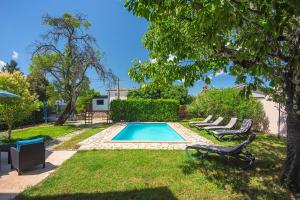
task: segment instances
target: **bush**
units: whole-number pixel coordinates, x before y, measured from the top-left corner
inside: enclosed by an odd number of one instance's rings
[[[240,90],[229,88],[225,89],[212,89],[205,91],[198,95],[192,103],[188,107],[188,112],[198,117],[204,117],[210,114],[212,114],[214,117],[221,116],[225,117],[225,121],[227,121],[232,117],[237,117],[241,121],[246,118],[251,118],[253,121],[253,129],[256,130],[264,131],[268,129],[268,121],[265,114],[263,109],[263,105],[253,97],[251,96],[247,98],[242,96],[240,93]]]
[[[175,100],[163,99],[155,99],[157,100],[149,99],[129,99],[125,100],[115,100],[111,102],[110,113],[111,111],[111,119],[116,122],[123,121],[177,121],[179,113],[179,102]]]

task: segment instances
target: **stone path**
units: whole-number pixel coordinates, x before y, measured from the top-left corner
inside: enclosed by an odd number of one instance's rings
[[[56,138],[52,140],[46,141],[45,144],[47,149],[52,150],[56,148],[54,147],[56,147],[63,143],[64,142],[69,140],[75,136],[80,134],[84,132],[89,129],[82,129],[75,131],[67,134],[61,137]]]
[[[79,143],[80,148],[78,149],[81,150],[106,149],[166,149],[170,150],[175,149],[185,149],[186,145],[197,143],[198,144],[213,144],[212,142],[202,137],[196,133],[178,123],[168,123],[169,127],[170,126],[187,141],[181,142],[143,142],[121,141],[112,141],[112,138],[120,132],[126,125],[126,123],[119,123],[113,125],[110,127],[87,139]]]
[[[24,171],[22,175],[18,176],[18,174],[16,170],[11,171],[10,167],[7,163],[7,153],[2,153],[2,169],[0,172],[0,200],[6,200],[14,198],[17,194],[29,187],[37,184],[51,174],[59,166],[66,160],[73,156],[77,151],[52,151],[54,152],[46,151],[46,167],[43,169],[41,165],[28,171]]]

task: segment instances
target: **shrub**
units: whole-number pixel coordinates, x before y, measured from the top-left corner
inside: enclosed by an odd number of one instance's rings
[[[179,113],[179,102],[175,100],[163,99],[128,99],[126,100],[116,100],[112,101],[110,109],[111,115],[112,120],[116,122],[123,121],[177,121]]]
[[[232,117],[237,117],[241,121],[246,118],[251,118],[253,121],[253,129],[256,130],[264,131],[268,129],[268,121],[265,114],[263,109],[263,105],[257,100],[254,97],[250,96],[247,98],[240,94],[240,90],[229,88],[225,89],[212,89],[205,91],[198,95],[192,103],[188,107],[188,112],[198,117],[204,117],[210,114],[214,115],[215,117],[220,116],[225,117],[225,121],[227,121]]]
[[[39,103],[36,94],[31,94],[29,89],[30,87],[26,77],[18,71],[15,71],[11,74],[6,71],[0,73],[0,88],[19,95],[19,98],[13,99],[1,99],[0,106],[0,121],[5,123],[8,128],[8,141],[11,137],[11,131],[13,127],[16,123],[20,123],[31,115],[33,111],[39,110]]]

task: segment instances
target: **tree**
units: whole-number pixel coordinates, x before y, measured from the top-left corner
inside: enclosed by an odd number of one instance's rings
[[[70,113],[74,112],[81,87],[86,77],[87,70],[92,69],[96,71],[101,80],[111,80],[115,81],[116,79],[112,72],[106,69],[100,62],[101,56],[99,51],[95,48],[96,44],[95,38],[85,32],[92,24],[81,15],[73,15],[66,12],[63,16],[55,17],[45,16],[43,19],[43,23],[49,27],[48,32],[42,36],[42,42],[35,42],[36,47],[33,53],[31,71],[41,71],[50,76],[56,91],[59,91],[62,98],[67,102],[67,106],[55,124],[63,124],[68,118]]]
[[[92,99],[95,97],[100,95],[101,94],[93,89],[89,89],[84,92],[86,93],[81,93],[78,98],[78,101],[76,103],[76,111],[79,113],[84,112],[86,110],[87,106],[91,105],[92,103]]]
[[[29,84],[27,81],[25,76],[18,71],[14,71],[13,73],[9,73],[8,71],[0,72],[0,88],[16,94],[20,96],[20,98],[12,99],[0,99],[0,120],[5,122],[8,128],[8,140],[11,141],[11,132],[14,124],[21,121],[30,115],[34,111],[39,109],[39,105],[36,94],[30,94],[29,88]]]
[[[236,76],[236,83],[246,83],[247,86],[244,91],[249,95],[251,90],[262,88],[269,92],[277,100],[284,100],[285,107],[287,114],[287,156],[281,180],[293,191],[300,191],[300,135],[299,131],[300,123],[300,57],[299,53],[300,39],[300,2],[295,0],[269,1],[251,0],[238,1],[234,0],[218,1],[182,0],[155,0],[151,1],[145,0],[126,0],[125,7],[136,15],[146,18],[149,22],[148,32],[144,36],[144,45],[149,50],[149,54],[153,61],[135,62],[129,73],[136,81],[142,82],[146,79],[161,83],[171,83],[175,80],[184,80],[185,86],[193,85],[198,79],[210,83],[208,72],[218,73],[224,71]]]
[[[49,84],[49,82],[46,78],[44,74],[41,73],[41,71],[37,71],[34,73],[30,73],[27,78],[28,82],[30,86],[30,90],[31,94],[35,94],[39,96],[38,97],[39,101],[40,101],[44,102],[48,100],[47,93],[47,88]]]
[[[8,62],[7,64],[3,66],[2,71],[2,72],[7,71],[10,73],[13,73],[15,71],[19,71],[21,70],[17,67],[18,63],[14,60],[11,60],[9,64]]]
[[[157,86],[153,84],[147,83],[149,84],[142,84],[140,88],[138,89],[133,89],[128,92],[127,97],[130,98],[159,99],[174,99],[178,101],[181,105],[185,105],[191,102],[192,97],[188,94],[188,89],[182,85],[173,85],[165,87]]]

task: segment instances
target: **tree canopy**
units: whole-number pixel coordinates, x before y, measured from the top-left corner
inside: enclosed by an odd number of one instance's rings
[[[126,0],[125,7],[137,16],[143,17],[149,21],[148,31],[143,38],[144,45],[148,49],[151,60],[142,62],[136,61],[128,74],[135,80],[141,82],[148,80],[161,83],[169,84],[176,80],[183,80],[185,85],[193,85],[198,79],[210,83],[208,72],[218,73],[224,71],[236,76],[236,83],[247,83],[245,90],[249,95],[251,90],[262,88],[278,100],[284,101],[287,114],[288,149],[286,163],[282,178],[292,191],[300,190],[300,136],[299,132],[300,122],[300,29],[300,1],[296,0],[267,1],[261,0],[245,0],[241,1],[231,0],[222,1],[188,0]]]
[[[154,99],[173,99],[178,101],[181,105],[185,105],[191,102],[192,98],[193,97],[188,94],[188,89],[182,85],[173,85],[166,87],[155,86],[151,84],[144,84],[139,88],[130,90],[127,95],[128,98],[133,98]]]

